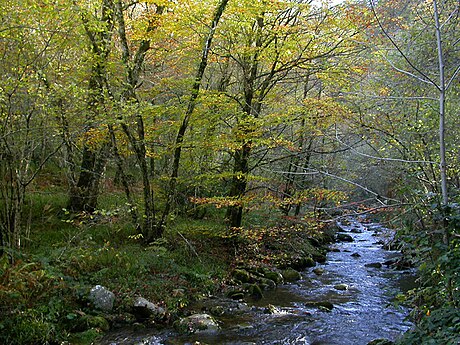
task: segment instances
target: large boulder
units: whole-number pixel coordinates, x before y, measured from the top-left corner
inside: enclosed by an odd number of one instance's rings
[[[201,333],[215,333],[219,331],[220,327],[216,321],[211,315],[207,314],[193,314],[193,315],[183,318],[177,322],[175,326],[179,332],[184,333],[190,334]]]
[[[164,308],[153,303],[142,297],[137,297],[134,301],[132,305],[132,310],[137,320],[142,321],[149,319],[157,321],[161,320],[165,318],[166,312]]]
[[[115,300],[115,295],[110,291],[106,288],[100,285],[95,285],[90,291],[88,298],[94,307],[95,308],[105,312],[109,312],[113,309],[113,305]]]
[[[283,270],[281,273],[283,277],[285,282],[294,282],[302,279],[300,272],[290,268]]]

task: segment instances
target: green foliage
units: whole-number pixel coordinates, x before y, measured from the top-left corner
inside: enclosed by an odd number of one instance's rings
[[[433,203],[427,214],[430,218],[424,218],[425,223],[431,219],[429,228],[424,231],[414,228],[408,229],[404,238],[409,246],[419,268],[419,276],[420,286],[407,294],[406,298],[415,307],[411,314],[416,323],[416,328],[406,333],[400,344],[457,344],[460,339],[459,335],[460,308],[460,273],[458,269],[460,265],[460,238],[458,232],[460,221],[460,210],[457,204],[453,204],[446,208],[439,208],[437,203]]]
[[[49,267],[35,261],[27,260],[18,260],[12,265],[9,260],[5,254],[0,260],[0,308],[1,312],[0,325],[0,342],[6,344],[48,344],[64,336],[66,332],[58,325],[65,314],[68,302],[64,296],[68,294],[67,287],[59,276]]]

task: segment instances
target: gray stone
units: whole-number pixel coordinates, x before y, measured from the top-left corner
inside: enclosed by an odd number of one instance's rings
[[[214,318],[208,314],[193,314],[193,315],[186,317],[182,319],[176,324],[176,328],[181,332],[190,334],[205,333],[203,334],[210,333],[214,333],[219,332],[220,328],[218,324]]]
[[[372,268],[381,268],[382,266],[383,265],[379,262],[375,262],[377,263],[371,263],[365,264],[365,267]]]
[[[132,307],[133,313],[138,320],[142,321],[150,318],[156,320],[160,320],[164,318],[166,314],[165,309],[153,303],[142,297],[137,297],[134,301]]]
[[[113,309],[113,305],[115,300],[115,295],[110,291],[106,288],[100,285],[97,285],[91,289],[88,298],[92,303],[95,308],[105,312],[109,312]]]

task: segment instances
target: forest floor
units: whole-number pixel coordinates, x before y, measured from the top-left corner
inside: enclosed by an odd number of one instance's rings
[[[327,223],[298,221],[260,213],[247,221],[253,225],[238,229],[229,229],[222,221],[222,215],[216,212],[198,220],[180,217],[172,220],[164,236],[154,242],[146,244],[129,222],[122,205],[92,214],[71,215],[59,205],[64,204],[65,194],[60,197],[53,193],[53,198],[41,197],[34,201],[30,214],[31,230],[23,251],[9,253],[14,260],[13,266],[4,258],[0,265],[0,311],[3,316],[0,320],[0,343],[9,344],[60,343],[67,340],[72,344],[89,344],[114,325],[136,323],[131,311],[133,301],[136,297],[141,296],[166,310],[166,315],[160,323],[169,324],[181,316],[189,304],[204,297],[224,293],[240,283],[234,276],[235,270],[243,267],[249,269],[262,267],[275,270],[285,267],[301,268],[311,260],[320,261],[325,259],[325,251],[320,245],[332,238]],[[112,312],[99,312],[88,302],[88,293],[95,285],[102,285],[115,294],[115,302]]]

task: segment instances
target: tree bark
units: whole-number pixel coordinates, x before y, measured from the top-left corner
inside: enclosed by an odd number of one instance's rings
[[[180,127],[176,136],[172,169],[169,182],[169,191],[167,201],[161,218],[157,226],[158,228],[158,232],[162,233],[173,204],[176,191],[182,150],[182,146],[184,139],[191,117],[196,106],[196,101],[200,92],[201,84],[208,62],[208,57],[211,47],[213,38],[221,17],[229,1],[230,0],[221,0],[218,5],[213,17],[208,35],[203,45],[200,63],[196,74],[186,112],[185,113]]]
[[[104,88],[107,84],[106,79],[106,66],[107,60],[110,50],[110,46],[113,27],[113,2],[110,0],[101,0],[101,16],[100,21],[105,24],[105,30],[97,31],[92,28],[86,13],[82,10],[82,21],[94,55],[94,61],[91,67],[91,74],[88,86],[89,93],[88,100],[88,114],[86,120],[86,133],[95,127],[95,118],[100,111],[101,105],[105,103],[104,97]],[[79,176],[76,185],[71,186],[68,207],[72,212],[93,212],[97,207],[100,181],[105,167],[108,145],[104,144],[101,149],[93,149],[85,141],[82,153],[82,157]]]
[[[441,183],[442,205],[445,208],[448,204],[449,200],[448,196],[447,179],[446,149],[445,142],[445,97],[446,91],[445,68],[442,43],[441,28],[437,4],[437,0],[433,0],[434,12],[434,16],[436,32],[436,38],[439,68],[439,132],[440,154],[440,167]]]

